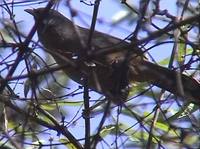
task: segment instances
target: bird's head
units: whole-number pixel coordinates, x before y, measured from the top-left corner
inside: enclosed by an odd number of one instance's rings
[[[57,11],[52,9],[48,10],[45,8],[38,8],[36,9],[25,9],[25,11],[33,16],[36,22],[40,22],[38,23],[46,25],[49,24],[47,25],[55,24],[59,24],[63,22],[63,20],[68,21],[70,21],[60,13]]]
[[[74,29],[73,24],[70,20],[63,15],[57,11],[52,9],[48,10],[45,8],[39,8],[35,9],[26,9],[25,11],[32,15],[37,25],[37,31],[40,42],[44,45],[45,48],[50,49],[57,49],[55,50],[61,49],[71,51],[69,50],[73,51],[75,49],[80,49],[79,46],[80,45],[76,42],[78,41],[76,34],[74,33]]]

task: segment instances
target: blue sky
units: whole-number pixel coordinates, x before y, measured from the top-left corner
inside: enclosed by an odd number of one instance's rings
[[[113,0],[107,1],[109,0],[102,0],[100,6],[99,10],[98,17],[106,22],[111,22],[112,19],[115,14],[122,10],[122,8],[119,4],[119,1]],[[114,28],[105,23],[97,23],[96,28],[99,31],[101,31],[117,37],[122,39],[129,35],[133,30],[134,25],[130,26],[129,26],[127,22],[123,22],[119,24],[119,26],[125,29],[123,30]],[[23,6],[15,7],[14,9],[16,16],[16,20],[21,21],[22,24],[26,33],[28,33],[33,25],[33,17],[32,17],[24,11],[24,9],[31,8],[36,8],[41,7],[46,5],[33,5],[32,7],[28,6]],[[78,15],[83,18],[85,22],[87,22],[90,26],[90,24],[93,8],[92,6],[88,6],[82,3],[81,4],[79,0],[73,0],[72,3],[72,7],[76,9],[78,11]],[[169,12],[175,15],[176,15],[175,5],[173,3],[176,1],[170,1],[162,0],[161,3],[162,1],[161,9],[167,9],[171,11]],[[167,51],[168,52],[158,52],[157,50],[153,50],[152,53],[153,54],[155,58],[160,59],[165,58],[167,54],[171,54]],[[59,11],[63,13],[64,15],[69,17],[69,13],[67,9],[67,7],[61,6],[60,8],[59,6]],[[78,18],[80,17],[76,17],[76,23],[81,26],[87,26]],[[70,83],[72,87],[72,88],[76,88],[78,86],[72,80]],[[75,136],[80,136],[80,131],[75,130],[74,131],[72,127],[71,131],[72,131],[77,135]],[[84,123],[79,122],[81,123],[78,124],[80,129],[84,127]],[[68,114],[73,116],[73,112],[75,112],[69,110]],[[82,95],[80,95],[80,100],[81,98],[82,100]],[[35,39],[38,37],[36,36],[33,38]],[[88,15],[90,17],[85,17]],[[167,48],[166,46],[165,44],[165,48]],[[168,48],[170,49],[170,45]],[[97,117],[97,121],[99,120]],[[41,54],[42,56],[42,51]],[[19,91],[20,93],[20,88]]]

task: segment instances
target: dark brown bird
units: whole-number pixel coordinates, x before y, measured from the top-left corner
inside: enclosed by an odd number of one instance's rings
[[[38,24],[37,31],[40,42],[44,45],[44,47],[50,51],[56,62],[60,65],[70,64],[63,69],[63,70],[71,79],[83,85],[82,78],[86,75],[88,78],[88,83],[90,88],[111,98],[114,102],[118,104],[127,97],[130,83],[135,81],[142,82],[148,82],[168,91],[184,99],[200,104],[200,84],[194,79],[183,74],[178,75],[179,73],[149,62],[142,54],[143,52],[139,48],[124,50],[116,49],[116,51],[105,55],[92,56],[92,53],[98,52],[106,47],[113,47],[117,48],[117,44],[121,43],[121,45],[128,45],[129,43],[122,40],[106,34],[95,31],[92,38],[91,47],[87,49],[87,45],[89,30],[78,26],[75,27],[72,22],[57,11],[53,10],[50,10],[46,12],[44,8],[40,8],[36,9],[30,9],[24,10],[34,16],[36,24]],[[79,32],[79,35],[76,33]],[[87,54],[90,53],[90,56]]]

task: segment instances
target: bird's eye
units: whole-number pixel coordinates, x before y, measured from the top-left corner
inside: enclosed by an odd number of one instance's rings
[[[73,55],[72,58],[73,59],[75,60],[79,58],[78,57],[77,55]]]

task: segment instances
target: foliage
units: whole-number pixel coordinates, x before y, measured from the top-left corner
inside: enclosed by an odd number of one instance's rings
[[[1,118],[0,125],[0,148],[35,148],[52,147],[59,148],[63,147],[71,149],[92,148],[170,148],[196,148],[200,147],[199,138],[200,121],[199,106],[185,101],[181,101],[179,98],[153,86],[147,82],[143,83],[136,82],[132,84],[132,88],[127,101],[121,105],[115,105],[100,95],[89,90],[90,97],[89,108],[86,105],[85,95],[83,90],[84,86],[78,85],[71,81],[62,71],[62,66],[57,66],[47,50],[38,42],[37,37],[32,35],[37,31],[24,20],[16,19],[26,12],[16,11],[19,7],[23,9],[33,7],[60,7],[69,10],[72,19],[75,16],[84,22],[83,12],[73,7],[73,2],[69,0],[65,1],[23,0],[20,1],[14,0],[9,2],[3,0],[0,5],[1,10],[0,21],[0,92],[0,114]],[[131,28],[131,33],[124,40],[131,43],[137,38],[140,47],[144,50],[146,55],[151,61],[169,68],[178,68],[183,72],[196,79],[199,80],[199,58],[200,45],[199,40],[200,36],[199,23],[199,5],[197,0],[175,1],[171,4],[178,13],[173,13],[169,8],[163,9],[164,2],[159,0],[153,0],[149,1],[140,0],[139,2],[122,0],[120,4],[118,0],[109,2],[117,4],[120,10],[114,14],[109,23],[112,29],[121,31],[126,30],[118,27],[124,23]],[[88,7],[94,7],[94,10],[104,11],[102,6],[98,9],[97,5],[102,5],[99,0],[93,1],[88,1],[82,0],[79,4]],[[198,16],[195,21],[184,24],[186,18]],[[164,52],[169,54],[160,59],[158,55]],[[101,21],[95,18],[95,13],[91,15],[96,22]],[[101,24],[106,24],[106,20],[102,20]],[[25,31],[25,25],[29,30]]]

